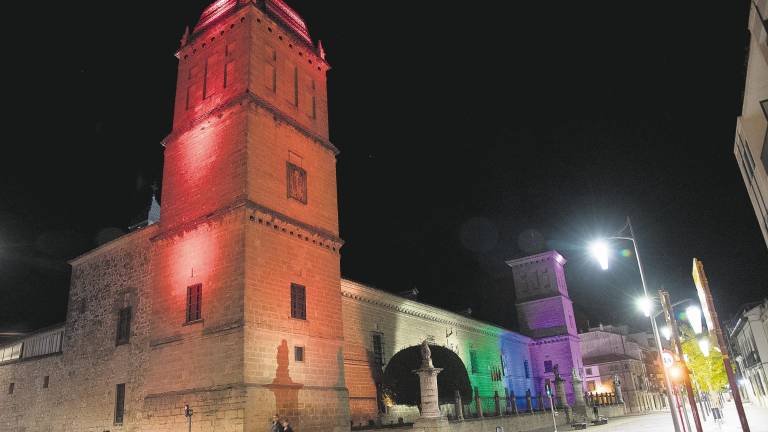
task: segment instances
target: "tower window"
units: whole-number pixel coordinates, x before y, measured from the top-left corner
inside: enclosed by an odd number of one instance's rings
[[[116,387],[115,407],[114,422],[115,425],[120,425],[123,423],[124,415],[125,389],[125,384],[123,383],[121,384],[117,384]]]
[[[529,364],[528,360],[524,360],[524,371],[525,377],[526,379],[530,378],[530,371]]]
[[[479,369],[478,361],[477,356],[477,351],[474,350],[470,350],[470,362],[471,372],[474,374],[478,373]]]
[[[291,317],[298,319],[306,320],[306,291],[305,286],[293,283],[291,285]]]
[[[288,197],[307,205],[307,174],[304,169],[290,162],[287,162],[287,193]]]
[[[202,288],[202,284],[197,284],[187,287],[187,293],[186,322],[192,322],[197,321],[201,319]]]
[[[15,382],[14,384],[13,382],[9,384],[8,390],[8,394],[13,394],[15,387]]]
[[[548,360],[544,361],[544,367],[545,373],[550,373],[553,371],[552,362],[551,360]]]
[[[506,371],[504,357],[503,355],[500,355],[501,374],[502,376],[506,376]]]
[[[116,345],[128,344],[130,335],[131,307],[127,307],[120,310],[118,316],[117,328],[116,335]]]
[[[372,336],[373,354],[373,361],[375,365],[379,366],[383,366],[383,338],[382,334],[378,333],[374,333]]]
[[[43,384],[43,388],[48,388],[49,386],[49,376],[44,376]]]
[[[304,362],[304,360],[305,350],[303,346],[295,346],[294,352],[295,354],[295,361],[298,362]]]

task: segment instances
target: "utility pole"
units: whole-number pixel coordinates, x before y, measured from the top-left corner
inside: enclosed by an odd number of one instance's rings
[[[549,383],[545,383],[545,389],[550,402],[550,406],[552,415],[554,430],[554,432],[558,432],[557,427],[557,425],[555,415],[554,406],[551,387]]]
[[[185,404],[184,407],[184,416],[187,417],[188,421],[188,431],[191,432],[192,420],[193,410],[194,409],[190,408],[189,404]]]
[[[716,335],[717,340],[723,360],[731,391],[739,417],[743,432],[750,432],[737,383],[734,375],[729,356],[729,349],[724,337],[714,304],[712,296],[704,270],[702,262],[694,258],[693,261],[693,277],[698,293],[709,331],[714,331]]]
[[[673,339],[678,358],[683,359],[684,355],[679,336],[679,333],[676,319],[674,318],[670,300],[669,293],[663,290],[659,290],[661,302],[667,324],[672,330]],[[681,363],[683,365],[684,381],[690,407],[697,432],[702,432],[703,430],[697,407],[695,398],[691,383],[690,372],[684,359]]]

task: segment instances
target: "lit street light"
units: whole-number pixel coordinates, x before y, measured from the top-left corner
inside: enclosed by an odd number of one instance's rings
[[[686,308],[686,315],[689,322],[693,330],[697,335],[701,334],[703,330],[703,326],[701,318],[702,314],[701,309],[697,306],[693,305]]]
[[[589,249],[592,255],[598,262],[603,270],[608,270],[608,258],[609,250],[607,244],[603,241],[595,241],[590,244]]]
[[[651,316],[652,308],[652,304],[653,306],[652,300],[647,297],[641,297],[638,301],[638,307],[643,313],[645,317],[649,317]]]
[[[617,235],[602,240],[598,240],[591,243],[589,248],[591,253],[596,259],[603,270],[608,270],[608,263],[609,249],[605,240],[627,240],[632,242],[641,279],[644,297],[649,299],[645,277],[636,239],[634,233],[630,218],[627,217],[626,225],[616,234],[622,234],[627,228],[629,231],[629,237]],[[665,369],[663,368],[667,390],[668,401],[673,422],[674,432],[680,432],[680,428],[677,417],[674,411],[672,387],[669,377]],[[662,362],[661,356],[663,349],[655,319],[651,318],[651,325],[656,342],[660,362]],[[648,311],[646,316],[650,317],[650,300],[647,301],[648,308],[643,309]]]
[[[710,345],[709,341],[707,337],[703,337],[698,341],[699,347],[704,357],[709,357],[710,349]]]
[[[667,341],[670,341],[672,336],[672,332],[670,328],[667,326],[665,326],[661,328],[661,332],[664,337]]]

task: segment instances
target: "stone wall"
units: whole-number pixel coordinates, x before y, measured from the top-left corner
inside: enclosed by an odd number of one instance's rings
[[[72,261],[73,268],[62,354],[28,360],[0,366],[0,382],[5,390],[11,382],[15,384],[13,394],[4,391],[0,392],[0,430],[9,432],[46,430],[51,431],[89,430],[100,431],[114,429],[116,384],[125,383],[125,416],[120,430],[137,431],[142,420],[143,390],[145,379],[145,368],[148,358],[150,296],[151,248],[149,239],[157,231],[154,225],[114,241]],[[132,309],[130,339],[127,344],[116,346],[116,331],[119,310],[129,305]],[[49,376],[48,388],[43,388],[44,376]]]
[[[536,396],[529,352],[531,339],[496,326],[431,306],[374,289],[349,280],[342,280],[344,328],[344,368],[350,399],[351,417],[354,425],[367,424],[369,420],[378,421],[376,378],[382,372],[373,361],[373,334],[381,335],[383,343],[383,369],[395,354],[403,349],[416,345],[427,339],[433,344],[443,346],[456,352],[466,367],[472,386],[478,388],[482,397],[492,397],[496,391],[503,397],[507,388],[513,390],[517,396],[524,396],[526,390],[530,388]],[[398,406],[390,409],[391,414],[384,417],[384,422],[397,421],[398,417],[410,418],[417,412],[412,408]],[[471,359],[473,355],[477,362],[473,371]],[[527,361],[529,370],[527,378],[525,367]],[[496,372],[501,375],[494,378]]]

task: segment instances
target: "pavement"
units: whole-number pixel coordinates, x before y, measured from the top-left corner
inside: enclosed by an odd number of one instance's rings
[[[643,432],[647,431],[658,432],[674,432],[669,411],[662,411],[649,414],[613,418],[609,419],[608,424],[599,426],[590,426],[587,430],[595,432]],[[742,432],[737,412],[733,403],[725,403],[723,419],[722,424],[716,424],[711,416],[707,416],[706,420],[702,422],[704,432]],[[745,411],[751,432],[768,432],[768,408],[755,405],[748,403],[744,403]],[[571,426],[558,428],[559,431],[571,430]],[[691,426],[696,430],[691,418]]]

